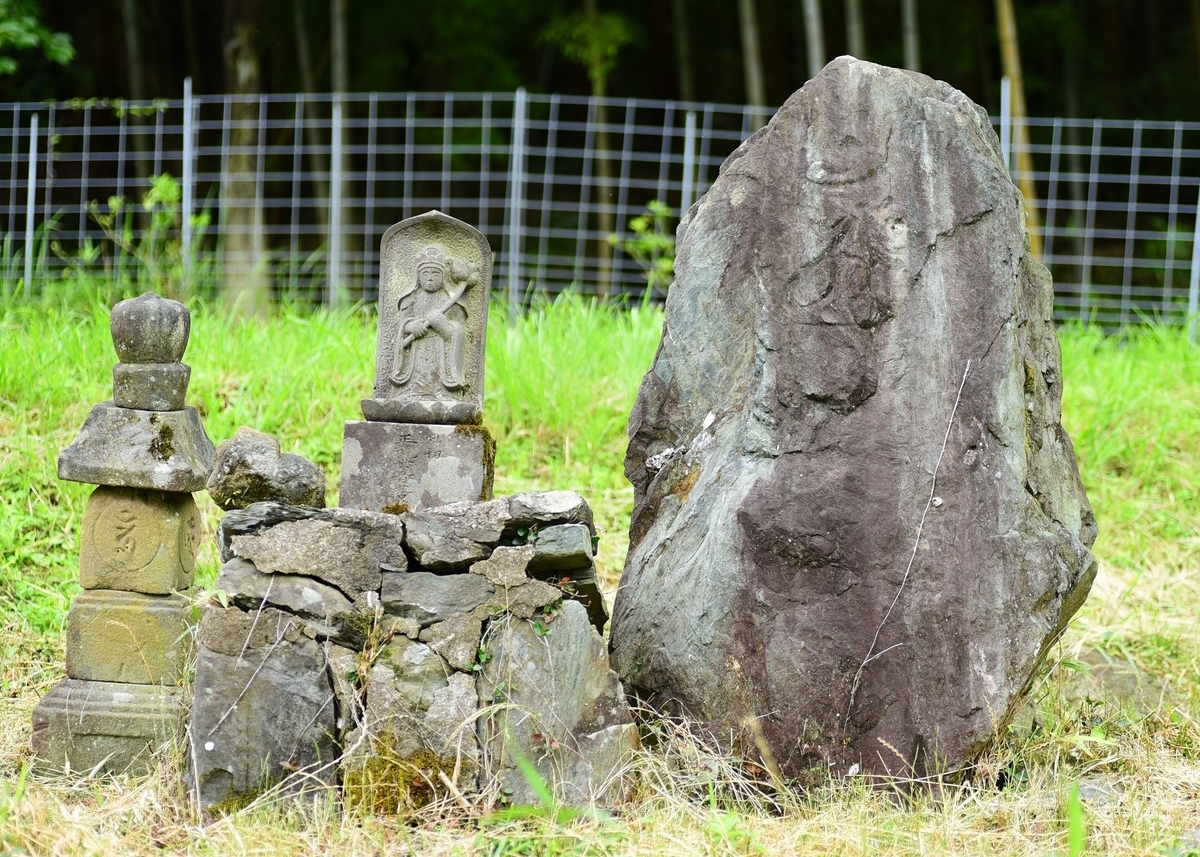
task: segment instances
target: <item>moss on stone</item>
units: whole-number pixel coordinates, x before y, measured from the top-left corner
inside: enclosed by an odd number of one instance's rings
[[[175,431],[171,425],[164,423],[159,426],[157,436],[150,441],[149,452],[154,458],[160,461],[167,461],[176,453],[174,442]],[[152,418],[152,422],[156,421]]]
[[[410,511],[409,504],[398,501],[382,507],[381,511],[386,514],[395,515],[402,515]]]
[[[349,810],[378,815],[416,811],[438,798],[447,791],[439,773],[453,778],[457,760],[453,757],[442,757],[426,747],[402,757],[396,750],[394,736],[389,732],[372,742],[372,754],[351,764],[344,773],[343,784],[344,803]],[[474,763],[465,763],[460,766],[460,781],[474,776]]]
[[[484,477],[480,492],[479,501],[485,501],[492,499],[493,495],[496,442],[484,425],[456,424],[455,429],[456,433],[467,436],[482,436],[484,442],[483,457]]]

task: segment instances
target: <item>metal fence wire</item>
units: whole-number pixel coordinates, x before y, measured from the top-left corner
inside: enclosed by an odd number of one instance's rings
[[[193,292],[215,291],[231,268],[253,269],[280,298],[315,301],[376,299],[379,237],[395,221],[434,207],[479,227],[496,251],[494,286],[516,300],[573,290],[587,294],[642,297],[647,289],[643,270],[624,242],[635,238],[629,223],[657,199],[678,214],[709,188],[722,161],[772,112],[749,106],[517,93],[404,93],[192,96],[189,83],[182,101],[0,103],[0,188],[5,241],[0,289],[35,294],[61,272],[89,264],[122,274],[133,262],[112,235],[135,237],[151,220],[140,204],[153,176],[169,174],[178,180],[184,260],[207,274],[194,273]],[[1027,120],[1037,196],[1037,226],[1056,288],[1056,316],[1116,327],[1146,319],[1176,324],[1196,315],[1200,251],[1200,123],[1037,118]],[[1011,124],[1004,115],[996,123],[1012,166]],[[111,196],[129,200],[117,213],[107,208]]]

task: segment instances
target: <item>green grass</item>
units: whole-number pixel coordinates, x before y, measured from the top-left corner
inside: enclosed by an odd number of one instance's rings
[[[29,717],[38,696],[62,675],[62,622],[76,583],[79,526],[89,487],[56,480],[55,456],[72,440],[92,405],[110,396],[113,353],[103,302],[0,307],[0,852],[63,853],[398,853],[583,854],[949,854],[1188,854],[1182,835],[1200,827],[1200,353],[1178,330],[1143,328],[1116,338],[1076,327],[1062,329],[1065,386],[1064,417],[1099,524],[1100,575],[1088,600],[1033,690],[1029,708],[980,765],[974,785],[899,805],[857,783],[808,794],[761,795],[721,753],[690,734],[672,732],[638,762],[643,772],[641,793],[617,818],[562,823],[549,817],[488,823],[442,806],[414,820],[339,817],[323,809],[306,816],[284,807],[254,807],[201,832],[192,816],[171,759],[149,778],[76,782],[22,775],[28,757]],[[539,308],[510,328],[498,308],[489,329],[485,421],[498,440],[496,492],[573,487],[590,500],[602,527],[601,575],[611,596],[623,561],[632,492],[622,476],[626,415],[658,341],[662,313],[652,310],[621,311],[570,298]],[[284,309],[263,323],[244,323],[210,307],[196,306],[187,361],[194,368],[188,401],[200,408],[213,441],[229,438],[240,424],[266,431],[325,468],[335,502],[343,420],[360,418],[357,403],[371,391],[376,328],[370,316],[352,311],[315,314]],[[213,580],[217,559],[209,538],[198,570],[201,583]],[[216,507],[201,499],[209,532],[216,525]],[[1096,803],[1095,787],[1114,793],[1108,804]]]

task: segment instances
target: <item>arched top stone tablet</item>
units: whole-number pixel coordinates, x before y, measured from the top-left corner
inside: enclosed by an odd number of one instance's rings
[[[485,338],[493,254],[485,236],[472,226],[435,210],[396,223],[382,236],[380,256],[379,327],[373,398],[362,400],[363,415],[368,420],[413,423],[478,424],[482,420]]]

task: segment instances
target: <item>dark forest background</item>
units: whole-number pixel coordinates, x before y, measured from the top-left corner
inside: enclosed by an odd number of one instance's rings
[[[42,0],[32,5],[48,29],[69,34],[76,51],[73,61],[62,67],[32,49],[19,52],[20,70],[0,79],[0,100],[181,97],[184,76],[192,76],[196,93],[331,91],[510,91],[521,85],[532,91],[586,94],[594,89],[583,66],[568,59],[560,45],[543,37],[552,22],[586,8],[622,18],[630,42],[620,49],[606,83],[607,95],[672,99],[689,95],[700,101],[749,103],[740,0],[400,0]],[[1200,120],[1200,0],[1014,0],[1029,115]],[[920,70],[957,86],[994,113],[999,108],[1001,71],[996,6],[989,0],[860,0],[866,59],[890,65],[906,65],[902,21],[905,3],[915,6]],[[809,77],[802,0],[753,0],[766,103],[777,106]],[[819,1],[826,59],[847,52],[849,0]],[[679,30],[682,26],[689,63],[681,66]],[[345,33],[341,63],[335,31],[339,20]],[[338,87],[337,68],[347,77]]]

